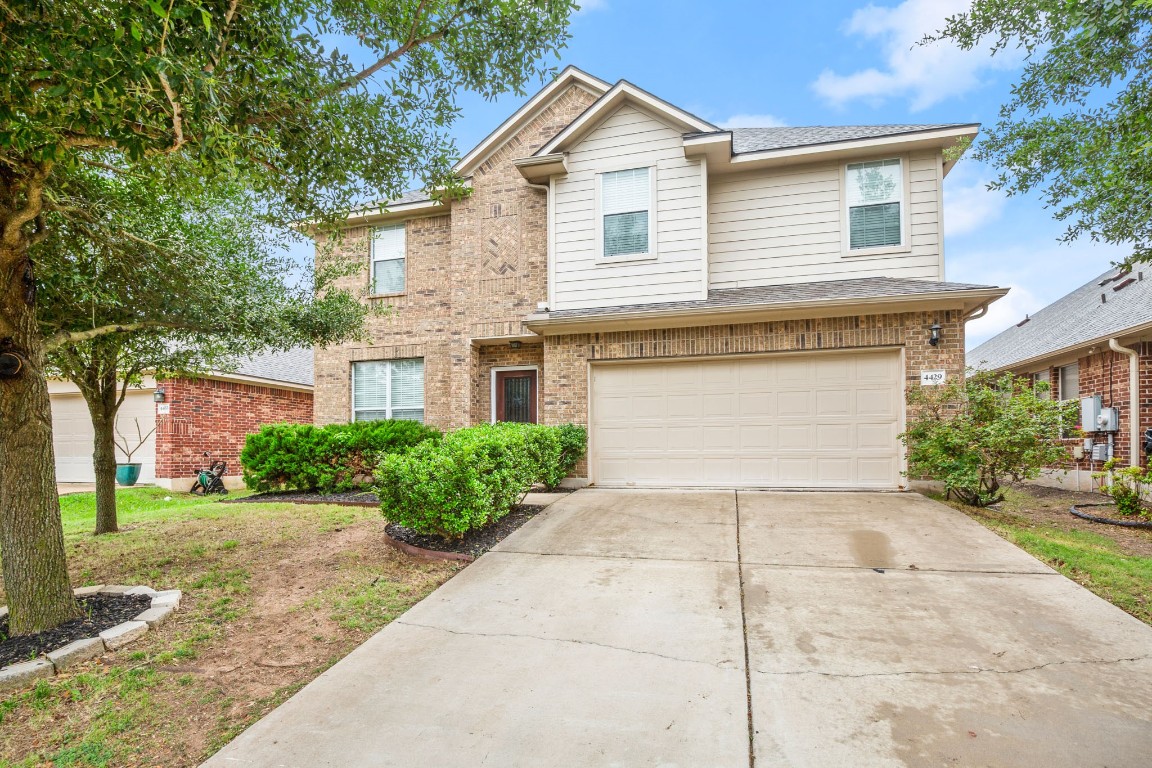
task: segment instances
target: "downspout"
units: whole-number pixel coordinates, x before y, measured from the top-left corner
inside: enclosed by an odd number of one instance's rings
[[[1111,338],[1108,343],[1111,350],[1129,356],[1129,388],[1130,392],[1129,401],[1130,455],[1130,466],[1140,467],[1140,459],[1141,435],[1139,417],[1139,355],[1137,351],[1120,345],[1116,338]]]

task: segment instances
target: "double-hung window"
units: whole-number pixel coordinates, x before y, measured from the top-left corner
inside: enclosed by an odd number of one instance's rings
[[[634,256],[639,257],[656,255],[653,240],[652,193],[652,169],[646,167],[603,173],[599,175],[600,192],[602,256],[606,258]]]
[[[405,289],[406,255],[405,224],[401,223],[396,225],[374,228],[371,244],[371,259],[372,291],[374,295],[402,294]]]
[[[1051,380],[1049,369],[1031,374],[1032,385],[1034,390],[1037,392],[1037,396],[1042,399],[1053,399],[1053,395],[1050,388]]]
[[[1058,368],[1059,400],[1074,400],[1079,398],[1079,371],[1078,362]]]
[[[356,362],[352,365],[353,421],[367,421],[387,419],[410,420],[424,422],[424,362],[422,358],[396,360]]]
[[[847,164],[846,169],[846,192],[850,250],[901,246],[903,242],[903,226],[904,186],[901,159],[888,159],[882,160]]]

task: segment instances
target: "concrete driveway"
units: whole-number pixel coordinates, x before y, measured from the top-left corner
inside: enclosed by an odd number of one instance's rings
[[[1152,752],[1152,629],[1081,588],[954,510],[916,495],[740,492],[616,491],[587,489],[559,501],[224,748],[206,766],[378,767],[383,766],[844,766],[1046,766],[1148,766]]]

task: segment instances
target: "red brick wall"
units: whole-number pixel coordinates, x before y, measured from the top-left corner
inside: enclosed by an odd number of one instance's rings
[[[240,476],[239,456],[247,434],[257,431],[261,425],[284,422],[313,423],[313,396],[311,392],[303,392],[209,379],[162,380],[159,384],[165,391],[170,413],[157,415],[156,452],[156,475],[157,479],[190,478],[203,463],[203,451],[211,451],[213,458],[228,462],[228,476]]]

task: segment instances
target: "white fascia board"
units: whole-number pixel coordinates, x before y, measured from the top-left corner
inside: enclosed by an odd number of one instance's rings
[[[314,391],[313,385],[269,379],[236,373],[220,372],[210,372],[192,378],[238,383],[261,387],[310,393]]]
[[[1013,362],[1002,366],[990,368],[989,370],[1012,371],[1033,367],[1039,363],[1047,361],[1051,367],[1069,363],[1087,355],[1087,351],[1094,347],[1107,346],[1108,340],[1114,338],[1123,343],[1132,343],[1137,340],[1142,340],[1146,334],[1152,333],[1152,323],[1147,323],[1117,332],[1110,333],[1069,346]]]
[[[428,200],[395,205],[387,207],[382,206],[371,209],[364,209],[351,213],[345,222],[349,226],[358,226],[370,223],[426,215],[434,215],[447,209],[448,205],[440,201]]]
[[[542,89],[469,152],[453,167],[454,172],[460,175],[468,175],[536,113],[553,100],[570,85],[578,85],[598,97],[610,89],[610,84],[573,66],[568,66],[549,84]]]
[[[534,154],[538,156],[553,154],[564,150],[625,102],[631,102],[657,116],[677,124],[686,132],[716,132],[719,128],[661,99],[622,79],[563,130]]]

